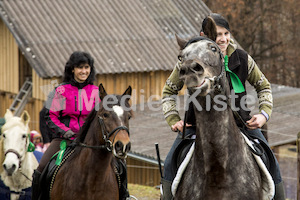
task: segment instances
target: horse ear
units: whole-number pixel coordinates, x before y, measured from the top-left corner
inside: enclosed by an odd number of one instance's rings
[[[132,92],[132,88],[130,85],[123,94],[122,96],[127,95],[131,96]]]
[[[30,117],[27,111],[26,110],[24,111],[23,112],[20,117],[23,122],[25,125],[26,126],[28,126],[29,125]]]
[[[203,31],[206,36],[210,39],[214,41],[216,41],[217,34],[217,30],[215,22],[212,17],[208,16],[207,18],[207,22]]]
[[[9,119],[10,119],[14,116],[12,112],[10,111],[12,110],[7,109],[5,115],[4,114],[5,121],[9,121]]]
[[[177,41],[178,47],[179,45],[179,50],[183,50],[185,46],[188,41],[185,40],[181,38],[176,34],[175,35]]]
[[[104,88],[102,83],[100,83],[99,88],[99,96],[101,100],[102,102],[104,98],[107,94]]]

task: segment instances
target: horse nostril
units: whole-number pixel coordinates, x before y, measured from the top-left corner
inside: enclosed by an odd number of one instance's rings
[[[182,67],[179,72],[181,76],[185,75],[186,73],[186,69]]]
[[[6,171],[7,167],[6,164],[3,164],[3,167]]]
[[[131,148],[131,142],[130,142],[126,145],[125,152],[129,152]]]
[[[16,165],[14,164],[13,163],[11,170],[14,171],[16,169]]]
[[[121,141],[117,141],[115,145],[115,149],[118,151],[122,151],[123,147],[123,143]]]
[[[196,63],[194,67],[193,66],[194,71],[199,72],[203,72],[203,68],[200,64]]]

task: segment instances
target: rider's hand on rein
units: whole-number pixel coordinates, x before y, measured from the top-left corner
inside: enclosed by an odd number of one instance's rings
[[[257,115],[253,115],[251,119],[246,122],[247,123],[247,127],[250,129],[255,129],[260,128],[265,124],[267,120],[265,116],[262,114],[255,114]]]
[[[71,130],[69,130],[63,134],[63,137],[67,139],[69,139],[75,136],[75,133]]]
[[[183,120],[182,120],[178,121],[178,122],[171,126],[172,130],[172,131],[177,132],[178,131],[183,132],[183,128],[184,124]],[[189,127],[193,125],[190,124],[186,123],[186,127]]]

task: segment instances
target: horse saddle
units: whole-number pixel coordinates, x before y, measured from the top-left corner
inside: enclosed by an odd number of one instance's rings
[[[261,139],[252,135],[250,137],[244,129],[242,132],[244,136],[246,136],[251,142],[254,149],[254,151],[253,152],[252,148],[248,145],[250,149],[252,152],[253,153],[261,158],[268,171],[269,171],[271,176],[273,176],[274,173],[275,175],[276,169],[276,161],[274,157],[273,153],[269,146]]]
[[[50,191],[52,188],[52,184],[54,183],[55,177],[59,169],[63,164],[65,162],[61,162],[58,166],[57,163],[57,159],[59,155],[60,150],[52,157],[44,169],[42,173],[39,181],[40,185],[40,189],[41,193],[39,196],[39,200],[45,200],[50,199]],[[74,152],[74,147],[71,143],[69,146],[67,146],[62,156],[61,160],[64,161]]]
[[[188,138],[183,140],[182,141],[178,146],[174,152],[172,159],[172,166],[174,166],[175,171],[175,175],[179,167],[185,158],[192,145],[195,140],[193,139]]]
[[[247,135],[249,134],[243,134],[252,142],[252,146],[254,149],[253,153],[261,157],[262,160],[271,175],[275,173],[276,167],[276,162],[273,155],[272,151],[268,145],[263,141],[259,138],[252,138],[254,137]],[[182,140],[182,141],[178,146],[174,152],[172,159],[172,164],[175,175],[177,171],[181,164],[185,158],[194,141],[194,139],[187,138],[187,139]],[[242,132],[244,133],[244,129]]]

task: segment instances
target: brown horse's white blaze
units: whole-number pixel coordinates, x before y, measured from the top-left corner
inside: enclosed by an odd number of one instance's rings
[[[112,137],[113,145],[113,152],[116,157],[121,158],[125,158],[130,150],[131,146],[129,135],[129,133],[125,130],[120,130],[115,136],[113,133]],[[124,110],[121,106],[116,105],[114,106],[113,107],[113,112],[115,113],[119,123],[118,125],[121,126],[126,126],[127,128],[127,124],[123,124],[127,121],[126,118]]]

